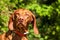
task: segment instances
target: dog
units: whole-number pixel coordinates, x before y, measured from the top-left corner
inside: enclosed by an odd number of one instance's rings
[[[38,28],[36,26],[36,18],[34,14],[30,11],[26,9],[18,9],[16,10],[15,10],[13,14],[10,16],[8,24],[8,28],[9,30],[5,33],[1,35],[0,36],[0,40],[28,40],[27,35],[29,33],[28,30],[28,26],[30,22],[33,26],[34,32],[35,34],[39,34]]]

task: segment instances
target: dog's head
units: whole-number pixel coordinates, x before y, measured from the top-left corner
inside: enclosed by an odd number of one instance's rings
[[[27,27],[27,26],[31,21],[32,23],[33,18],[31,12],[27,11],[29,10],[19,9],[21,10],[16,10],[14,13],[14,19],[17,27],[18,26],[23,27]]]
[[[8,26],[9,30],[13,30],[15,29],[18,30],[18,29],[22,30],[20,29],[24,30],[28,30],[28,27],[26,27],[30,24],[28,23],[32,23],[32,25],[33,23],[35,34],[37,29],[36,24],[36,19],[34,15],[33,15],[31,11],[24,9],[17,9],[19,10],[15,10],[14,12],[10,17]]]

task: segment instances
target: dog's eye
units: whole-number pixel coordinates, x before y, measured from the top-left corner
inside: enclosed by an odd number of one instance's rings
[[[16,14],[19,14],[19,12],[16,12]]]
[[[29,16],[27,13],[25,14],[28,16]]]
[[[20,16],[21,15],[17,14],[16,17],[19,18]]]
[[[26,18],[29,18],[29,16],[27,12],[26,14]]]

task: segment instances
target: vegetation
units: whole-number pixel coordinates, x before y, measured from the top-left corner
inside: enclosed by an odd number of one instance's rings
[[[60,0],[0,0],[0,33],[6,32],[8,30],[7,26],[8,28],[8,20],[11,13],[14,13],[12,12],[16,9],[23,8],[28,9],[34,13],[36,15],[37,25],[38,28],[40,33],[39,35],[35,35],[33,32],[33,29],[30,23],[29,27],[30,26],[29,28],[30,32],[28,35],[29,40],[60,40]]]

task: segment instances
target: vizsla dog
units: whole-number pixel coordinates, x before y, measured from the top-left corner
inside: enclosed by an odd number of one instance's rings
[[[34,32],[35,34],[39,34],[38,30],[36,26],[36,19],[32,12],[28,10],[24,9],[17,9],[19,10],[15,10],[14,12],[10,17],[8,24],[8,28],[9,28],[8,32],[4,33],[5,34],[0,35],[0,40],[28,40],[27,36],[28,32],[28,27],[29,23],[32,23],[33,25]]]

